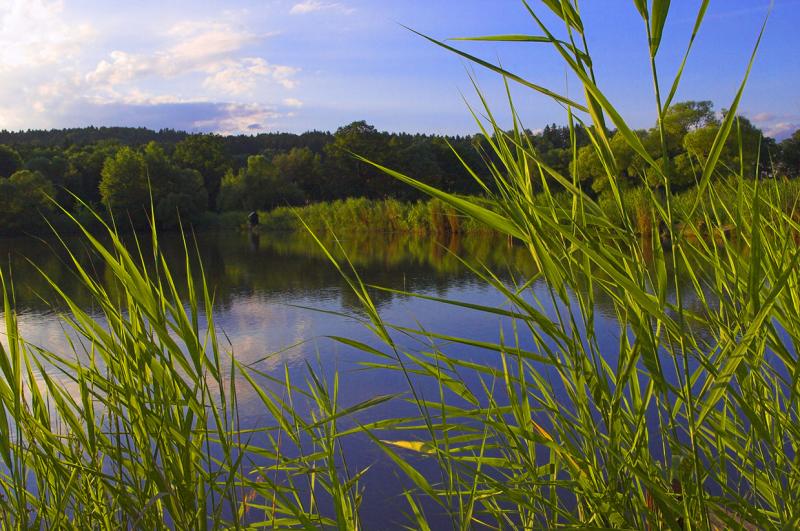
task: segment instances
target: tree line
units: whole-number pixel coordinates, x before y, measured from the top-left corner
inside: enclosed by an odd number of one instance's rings
[[[358,155],[453,193],[476,194],[483,190],[463,163],[482,172],[499,159],[487,149],[482,136],[445,136],[382,132],[362,120],[343,126],[333,132],[282,133],[230,136],[137,128],[85,128],[42,131],[0,132],[0,230],[5,233],[38,228],[43,224],[41,213],[52,216],[58,212],[50,197],[74,215],[81,215],[86,205],[141,220],[152,202],[162,226],[174,226],[180,219],[188,223],[207,211],[268,210],[275,207],[351,197],[417,199],[419,193],[352,155]],[[663,127],[637,131],[650,154],[662,164],[674,191],[692,187],[719,128],[720,118],[709,101],[690,101],[673,105],[664,118]],[[739,117],[735,131],[721,153],[721,167],[744,175],[795,178],[800,174],[800,130],[780,143],[766,136],[746,118]],[[608,177],[586,130],[579,124],[572,128],[551,124],[541,130],[525,132],[542,162],[568,178],[575,175],[586,192],[598,197],[608,190]],[[661,185],[618,133],[609,132],[609,147],[616,159],[620,186]],[[537,187],[541,176],[531,175]],[[489,180],[483,172],[476,177]]]

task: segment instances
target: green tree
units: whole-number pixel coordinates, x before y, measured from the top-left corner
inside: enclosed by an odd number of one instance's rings
[[[611,136],[609,143],[618,170],[617,185],[622,188],[640,185],[643,181],[644,176],[644,167],[642,159],[630,146],[621,133],[616,133]],[[573,171],[577,171],[580,181],[584,182],[589,181],[594,192],[601,193],[610,188],[608,171],[599,158],[593,146],[587,145],[578,150],[577,165],[571,164]],[[646,136],[644,132],[637,132],[642,137]]]
[[[179,221],[192,221],[201,213],[206,210],[208,197],[200,172],[194,169],[178,167],[169,160],[163,148],[157,142],[152,141],[145,146],[143,152],[149,183],[151,187],[157,220],[160,226],[175,227]]]
[[[42,215],[52,211],[54,207],[52,200],[56,191],[51,183],[41,173],[28,170],[21,170],[16,172],[8,178],[0,178],[0,231],[5,232],[15,231],[25,228],[31,228],[44,224]]]
[[[243,209],[247,210],[268,209],[287,204],[298,204],[304,200],[303,192],[298,186],[281,175],[269,159],[261,155],[248,157],[247,166],[235,173],[231,170],[223,177],[218,200],[218,205],[221,210],[232,210]]]
[[[688,132],[704,127],[718,125],[719,123],[714,113],[712,101],[687,101],[677,103],[668,108],[664,117],[664,127],[667,139],[668,151],[672,157],[682,151],[682,139]],[[660,130],[656,127],[651,130],[651,136],[658,135]]]
[[[370,164],[355,158],[354,153],[371,161],[385,164],[389,154],[387,135],[382,134],[364,121],[358,121],[339,128],[334,135],[333,141],[324,148],[327,156],[325,171],[329,181],[327,189],[327,198],[339,198],[361,196],[379,198],[402,186],[393,179]]]
[[[5,145],[0,145],[0,177],[8,177],[22,168],[22,160],[18,152],[9,146]]]
[[[147,166],[143,155],[129,147],[123,147],[117,151],[115,155],[106,159],[101,173],[102,177],[99,186],[100,193],[103,203],[108,207],[120,214],[125,211],[137,214],[146,210],[150,202],[150,197],[147,176]]]
[[[280,176],[285,180],[298,186],[307,197],[321,197],[324,192],[324,185],[322,181],[322,167],[320,155],[314,153],[307,147],[293,148],[287,153],[279,154],[273,157],[272,164]]]
[[[777,166],[779,173],[791,178],[795,178],[800,176],[800,128],[792,134],[792,136],[784,140],[779,144],[779,148]]]
[[[90,203],[95,203],[101,201],[99,185],[102,177],[101,173],[106,159],[115,155],[120,146],[118,142],[109,140],[82,146],[71,146],[64,153],[67,161],[64,179],[64,187],[79,197],[84,201]]]
[[[168,188],[174,168],[172,164],[169,160],[162,146],[152,140],[146,145],[142,151],[146,167],[147,177],[149,184],[152,188],[154,196],[158,196],[164,188]]]
[[[217,208],[222,211],[246,209],[247,208],[245,200],[246,196],[244,177],[244,171],[235,172],[230,168],[222,178],[220,188],[217,199]]]
[[[687,135],[707,128],[718,127],[719,122],[715,115],[712,101],[687,101],[675,103],[666,110],[663,121],[664,137],[662,145],[661,131],[657,124],[643,137],[643,143],[651,157],[658,162],[662,172],[668,173],[670,180],[670,186],[675,189],[680,189],[694,181],[692,162],[686,152],[684,140]],[[651,186],[663,186],[663,177],[655,169],[650,168],[647,173],[647,180]],[[664,158],[664,147],[666,145],[667,159]]]
[[[201,174],[208,197],[208,208],[213,209],[216,205],[222,177],[231,166],[231,159],[227,154],[223,138],[217,135],[209,134],[199,134],[189,136],[176,145],[173,155],[173,161],[181,167],[196,170]]]
[[[178,225],[178,221],[189,222],[194,220],[207,209],[207,202],[208,198],[201,174],[196,170],[175,167],[166,186],[162,190],[156,203],[156,219],[162,227],[174,227]]]
[[[720,154],[718,165],[719,170],[728,173],[736,173],[743,171],[744,177],[755,177],[760,170],[757,166],[760,155],[767,162],[769,156],[768,149],[763,137],[763,133],[747,119],[743,117],[737,117],[737,121]],[[699,176],[710,153],[720,127],[719,122],[713,121],[702,127],[689,131],[684,137],[682,143],[686,156],[676,158],[676,180],[680,185],[684,186],[694,183]],[[692,173],[687,175],[691,167]]]
[[[436,156],[436,150],[431,142],[416,139],[406,146],[398,148],[394,153],[393,158],[390,162],[390,166],[398,169],[404,173],[430,185],[439,187],[443,185],[444,178]],[[404,200],[418,199],[422,195],[414,188],[407,186],[391,192],[391,196]]]

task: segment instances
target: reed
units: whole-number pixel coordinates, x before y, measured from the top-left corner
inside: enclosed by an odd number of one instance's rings
[[[0,345],[0,518],[3,528],[176,529],[240,528],[250,526],[321,528],[336,520],[357,528],[358,473],[341,466],[338,422],[391,398],[381,396],[344,409],[337,405],[338,376],[327,382],[309,365],[306,385],[294,386],[282,375],[264,375],[237,362],[232,352],[221,343],[213,319],[213,294],[205,282],[195,283],[192,268],[199,267],[190,242],[185,240],[185,282],[177,284],[160,250],[154,223],[150,239],[124,241],[118,232],[98,215],[95,221],[104,233],[91,232],[73,218],[92,254],[92,262],[64,245],[74,273],[91,296],[78,305],[42,270],[56,296],[52,307],[63,309],[62,320],[70,348],[56,352],[28,343],[20,332],[14,307],[13,286],[1,275],[5,336]],[[239,424],[237,394],[243,392],[240,375],[257,396],[270,421],[255,429],[243,430]],[[94,277],[96,264],[112,278],[102,282]],[[320,515],[319,505],[334,507],[335,515]],[[302,412],[293,406],[299,399],[311,406]]]
[[[496,271],[475,266],[473,273],[506,297],[499,308],[437,298],[441,305],[467,308],[499,322],[497,342],[440,334],[423,326],[413,329],[395,327],[371,311],[372,327],[384,344],[382,368],[415,375],[408,388],[420,414],[371,427],[376,442],[417,487],[407,495],[416,528],[429,528],[421,500],[431,500],[449,515],[454,528],[536,528],[569,527],[656,529],[786,528],[800,522],[800,469],[798,465],[798,346],[800,342],[800,251],[792,237],[798,229],[796,183],[782,183],[716,166],[720,151],[736,127],[735,116],[760,37],[708,157],[696,162],[698,187],[678,197],[670,190],[670,167],[651,155],[598,85],[584,37],[590,22],[581,18],[577,0],[544,1],[536,8],[522,2],[539,34],[474,37],[467,40],[537,43],[551,46],[581,85],[585,99],[579,102],[434,38],[424,38],[502,76],[507,84],[519,84],[563,104],[571,124],[583,124],[608,174],[610,193],[596,201],[580,188],[578,175],[562,175],[548,167],[529,143],[510,96],[511,124],[500,124],[479,91],[482,108],[474,113],[488,151],[496,155],[491,182],[482,183],[487,199],[457,197],[384,167],[377,167],[472,219],[523,244],[536,267],[534,276],[501,282]],[[658,54],[670,2],[633,0],[632,7],[642,18],[653,76],[655,108],[660,122],[679,87],[685,61],[666,85],[657,75]],[[612,127],[645,162],[641,185],[633,190],[621,188],[607,131]],[[424,477],[408,458],[413,452],[437,463],[442,477]],[[414,335],[427,345],[423,352],[404,350],[393,340],[392,332]],[[614,317],[601,338],[596,334],[601,300],[610,301]],[[688,57],[709,3],[705,1],[698,7],[695,29],[685,51]],[[421,396],[423,374],[440,390],[437,396]],[[545,25],[541,11],[556,15],[563,27]],[[477,347],[485,353],[481,362],[464,354]],[[369,309],[368,291],[355,284]],[[550,191],[554,180],[565,192]],[[536,183],[545,192],[535,196]]]
[[[382,200],[371,200],[364,198],[349,198],[349,199],[317,203],[298,208],[280,207],[260,215],[263,231],[304,231],[306,226],[317,232],[324,232],[330,227],[337,227],[337,231],[344,234],[362,232],[404,232],[431,235],[444,235],[485,230],[482,226],[461,215],[454,209],[442,201],[434,199],[409,203],[390,198]]]
[[[582,85],[585,101],[575,101],[438,40],[434,43],[564,105],[570,124],[583,123],[608,173],[610,193],[596,201],[581,189],[579,175],[561,175],[544,163],[528,140],[510,97],[511,125],[498,123],[484,98],[479,120],[485,147],[497,156],[483,197],[458,197],[386,168],[380,169],[435,199],[424,203],[346,201],[301,209],[301,222],[352,288],[376,342],[368,345],[344,338],[335,339],[374,357],[367,370],[399,372],[409,385],[405,396],[376,396],[345,409],[338,402],[339,376],[324,381],[310,365],[302,386],[284,374],[266,374],[239,363],[220,340],[213,321],[213,293],[187,271],[198,266],[190,242],[186,242],[184,283],[178,286],[159,250],[154,223],[149,241],[125,241],[99,218],[107,244],[75,222],[116,286],[108,290],[93,278],[91,266],[72,254],[74,271],[91,294],[91,314],[52,283],[73,348],[57,353],[28,344],[18,331],[11,282],[3,280],[6,343],[0,346],[0,517],[5,528],[205,528],[248,527],[360,529],[361,483],[367,471],[350,468],[342,439],[353,434],[367,436],[414,486],[406,492],[410,527],[430,530],[431,510],[444,512],[453,528],[523,529],[562,527],[658,529],[794,528],[800,520],[799,411],[800,279],[796,183],[781,183],[716,167],[719,153],[734,128],[736,111],[747,77],[738,88],[709,155],[698,163],[698,187],[687,196],[671,193],[669,165],[653,159],[596,82],[584,35],[588,28],[575,0],[544,0],[539,9],[522,2],[539,34],[477,37],[478,41],[512,41],[551,46]],[[426,296],[426,300],[474,312],[498,324],[497,340],[439,333],[424,326],[405,328],[384,320],[339,240],[325,242],[314,230],[351,222],[435,233],[479,225],[514,240],[530,266],[510,281],[479,263],[465,263],[482,282],[505,297],[501,307]],[[655,73],[669,5],[666,0],[633,0],[646,31],[658,117],[663,117],[678,87],[683,70],[666,86]],[[637,191],[620,189],[607,131],[612,125],[647,164]],[[237,375],[243,375],[268,420],[258,429],[243,430],[238,422]],[[416,414],[345,426],[347,418],[393,399],[416,405]],[[707,9],[708,0],[701,2],[687,56]],[[538,9],[554,13],[564,27],[545,25]],[[421,459],[436,465],[437,473],[429,476],[414,467]],[[728,226],[714,239],[686,236]],[[423,349],[404,348],[399,336],[420,340]],[[66,376],[69,385],[56,384],[48,367]],[[269,214],[285,221],[287,211]]]

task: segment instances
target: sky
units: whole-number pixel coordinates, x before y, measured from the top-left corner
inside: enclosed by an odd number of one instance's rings
[[[365,120],[380,130],[449,134],[472,134],[478,130],[468,106],[478,104],[472,77],[501,121],[510,119],[502,79],[409,31],[405,26],[439,39],[497,34],[541,34],[520,0],[157,0],[118,1],[78,0],[0,0],[0,130],[39,129],[91,126],[137,126],[230,134],[284,131],[333,130],[352,121]],[[646,47],[646,32],[631,0],[582,0],[580,4],[598,83],[632,127],[651,127],[655,120],[655,103]],[[770,10],[770,0],[712,0],[675,100],[712,100],[718,110],[731,105],[764,20]],[[770,135],[781,139],[800,127],[800,0],[775,0],[739,111]],[[579,85],[550,45],[538,43],[457,42],[451,44],[495,62],[535,83],[580,100]],[[699,0],[675,0],[672,5],[658,61],[659,77],[669,86],[689,40]],[[566,124],[565,109],[533,91],[515,85],[511,92],[525,127],[536,130],[549,123]],[[563,29],[537,0],[530,3],[563,36]]]

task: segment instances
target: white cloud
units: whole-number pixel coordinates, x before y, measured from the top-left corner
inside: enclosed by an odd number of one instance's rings
[[[131,19],[131,33],[139,32],[142,38],[117,37],[101,19],[94,20],[66,0],[0,0],[0,128],[15,129],[94,125],[140,125],[150,127],[175,127],[227,133],[261,131],[289,115],[268,103],[286,101],[281,108],[296,108],[300,102],[288,94],[297,84],[298,67],[270,62],[258,52],[261,42],[273,34],[251,31],[247,26],[244,12],[225,12],[216,20],[188,20],[153,33],[150,26],[139,28],[140,19]]]
[[[225,135],[248,133],[250,134],[259,132],[269,129],[275,121],[283,116],[274,109],[256,104],[227,104],[222,107],[220,115],[212,118],[196,121],[192,124],[196,129],[209,130]]]
[[[797,115],[787,114],[776,114],[768,112],[760,112],[752,116],[752,121],[761,128],[765,136],[772,137],[779,141],[789,136],[795,131],[800,129],[800,122]]]
[[[173,94],[154,94],[147,92],[135,87],[122,91],[109,90],[102,93],[87,96],[84,100],[92,104],[101,105],[121,104],[126,105],[146,105],[150,106],[168,104],[175,104],[198,103],[203,101],[202,99],[181,97]]]
[[[238,51],[247,44],[255,42],[261,38],[248,31],[229,24],[215,22],[194,21],[180,23],[172,27],[167,34],[179,41],[165,54],[186,64],[200,63]]]
[[[100,61],[94,71],[87,74],[86,79],[90,84],[114,86],[128,82],[134,79],[155,73],[157,69],[157,62],[145,56],[134,54],[130,54],[123,51],[116,50],[109,53],[110,61],[104,60]]]
[[[786,138],[800,128],[800,123],[794,122],[785,122],[781,121],[770,125],[764,129],[764,134],[769,137],[775,138],[777,140],[781,140]]]
[[[303,106],[303,102],[301,100],[294,98],[285,98],[282,103],[288,107],[299,108]]]
[[[349,14],[354,10],[340,3],[332,2],[325,2],[318,0],[303,0],[305,1],[293,5],[289,12],[292,15],[306,14],[326,10],[334,10]]]
[[[37,68],[71,59],[94,37],[94,32],[90,25],[85,23],[74,24],[64,19],[63,2],[59,1],[33,0],[2,0],[0,4],[0,71],[16,68]]]
[[[762,112],[755,114],[752,118],[754,122],[767,122],[771,121],[775,119],[775,115],[771,113],[767,112]]]
[[[65,12],[62,1],[32,0],[0,0],[0,127],[10,129],[48,126],[50,118],[46,111],[54,107],[58,107],[78,93],[75,83],[80,80],[78,59],[97,34],[89,23],[70,19]]]
[[[293,89],[296,83],[292,77],[298,72],[297,68],[280,65],[271,65],[261,58],[246,58],[236,61],[231,60],[218,63],[207,69],[210,75],[203,81],[203,86],[218,93],[233,96],[252,93],[261,80],[272,80],[287,89]]]
[[[127,84],[153,77],[164,80],[197,74],[204,76],[201,86],[218,96],[233,97],[251,94],[263,82],[275,83],[286,89],[292,89],[296,83],[294,77],[299,69],[285,65],[274,65],[259,57],[236,57],[237,53],[247,44],[259,39],[251,33],[223,23],[185,22],[172,28],[167,34],[172,43],[163,50],[147,54],[134,54],[118,50],[110,53],[108,59],[100,61],[92,72],[86,75],[87,82],[99,91],[108,93],[115,91],[118,85]]]

